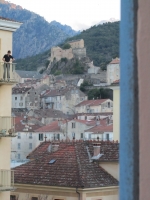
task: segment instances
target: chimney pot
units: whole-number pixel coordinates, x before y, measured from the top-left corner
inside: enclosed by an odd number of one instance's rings
[[[94,155],[92,156],[98,156],[100,153],[100,143],[97,143],[93,144],[94,151]]]

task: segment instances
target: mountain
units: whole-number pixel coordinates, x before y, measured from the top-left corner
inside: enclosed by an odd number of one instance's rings
[[[96,66],[100,66],[103,70],[106,69],[107,64],[113,59],[111,58],[119,57],[119,22],[115,22],[113,23],[107,23],[99,25],[94,26],[86,30],[85,30],[76,36],[68,39],[63,43],[59,46],[63,46],[64,43],[67,43],[68,40],[80,39],[84,39],[86,50],[87,48],[87,56],[93,61]],[[39,54],[35,56],[26,58],[27,59],[21,59],[17,60],[18,66],[17,68],[20,69],[31,70],[35,70],[39,67],[43,66],[47,67],[49,62],[48,59],[50,55],[50,50],[40,54]]]
[[[42,17],[37,14],[34,13],[22,8],[21,6],[18,6],[12,3],[10,3],[4,0],[0,0],[0,16],[12,19],[19,21],[23,23],[20,28],[13,35],[13,54],[15,58],[23,58],[41,53],[51,48],[51,47],[63,42],[66,38],[67,38],[75,35],[79,33],[75,31],[69,26],[60,24],[59,22],[53,21],[49,23]]]

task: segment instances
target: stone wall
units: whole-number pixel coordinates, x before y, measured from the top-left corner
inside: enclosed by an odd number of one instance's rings
[[[74,57],[76,57],[80,59],[81,58],[86,57],[86,48],[77,48],[72,50],[73,52]]]

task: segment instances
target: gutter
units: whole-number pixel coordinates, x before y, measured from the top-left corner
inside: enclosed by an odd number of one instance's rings
[[[76,186],[76,192],[78,195],[78,200],[80,200],[80,193],[78,192],[78,188]]]

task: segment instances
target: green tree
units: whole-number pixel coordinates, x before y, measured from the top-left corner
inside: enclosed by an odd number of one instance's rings
[[[70,49],[71,47],[72,46],[68,43],[65,43],[62,48],[65,49]]]

